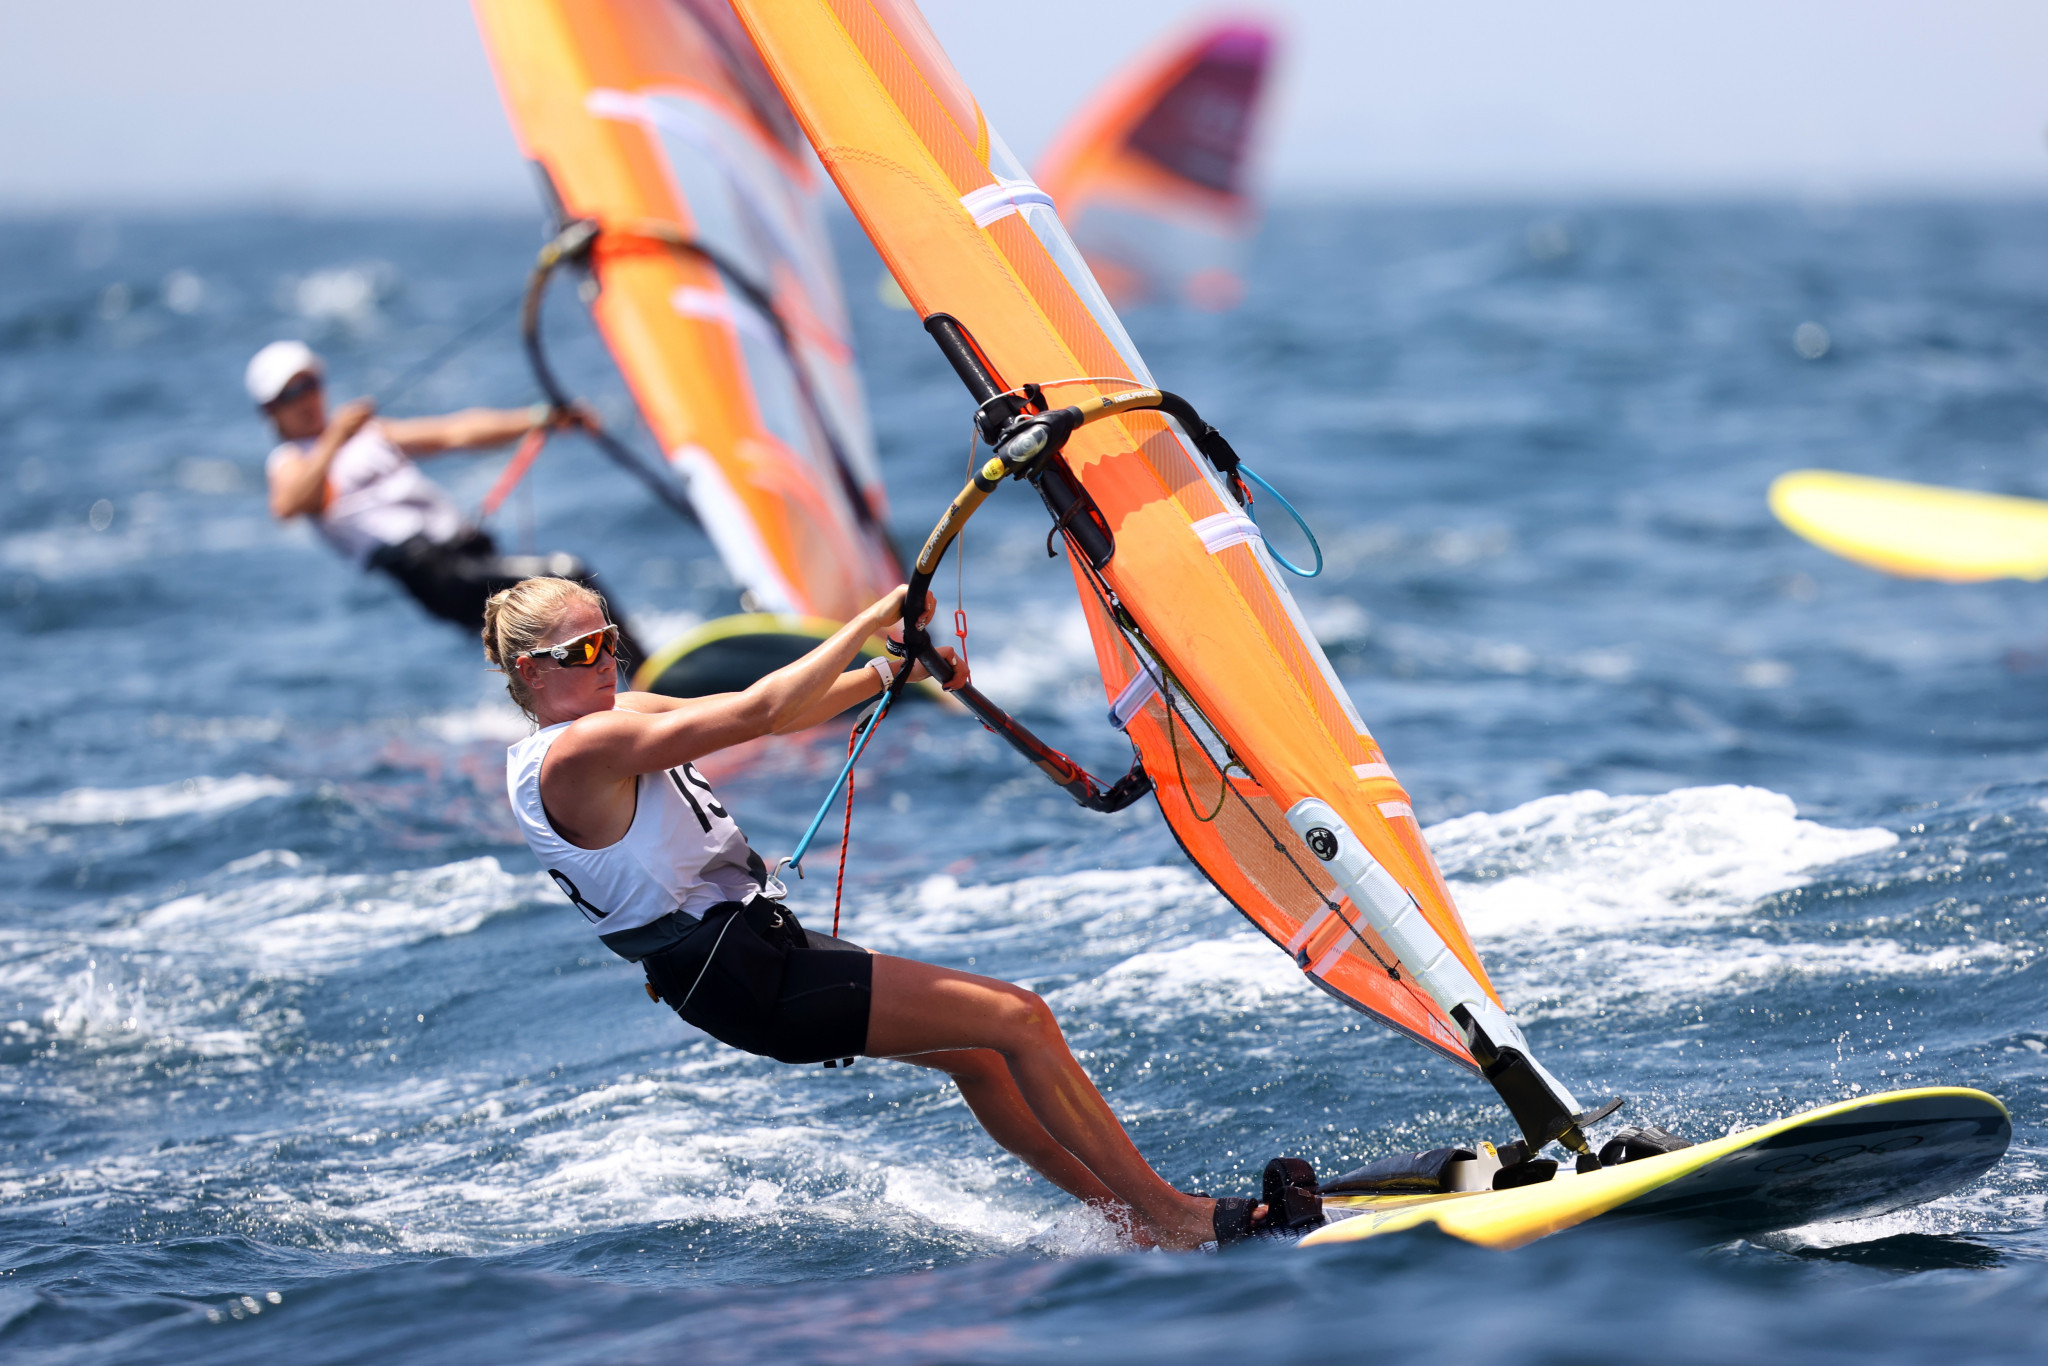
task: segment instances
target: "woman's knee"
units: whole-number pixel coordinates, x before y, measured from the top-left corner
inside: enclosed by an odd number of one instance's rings
[[[1036,1046],[1059,1041],[1063,1035],[1049,1005],[1036,993],[1021,987],[1006,984],[1000,993],[1001,1001],[993,1016],[1006,1045]]]

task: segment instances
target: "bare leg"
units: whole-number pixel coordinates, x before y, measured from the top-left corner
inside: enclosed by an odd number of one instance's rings
[[[990,1049],[1000,1054],[1025,1105],[1048,1135],[1134,1213],[1147,1233],[1163,1247],[1191,1248],[1211,1240],[1213,1201],[1185,1195],[1167,1184],[1146,1163],[1067,1046],[1049,1008],[1036,994],[997,980],[878,953],[874,958],[867,1054],[890,1059],[960,1049]]]
[[[899,1056],[895,1060],[944,1071],[953,1079],[974,1116],[1001,1147],[1020,1158],[1057,1187],[1087,1204],[1124,1210],[1124,1205],[1102,1182],[1049,1134],[1030,1109],[1015,1082],[1002,1055],[988,1048],[951,1050]]]

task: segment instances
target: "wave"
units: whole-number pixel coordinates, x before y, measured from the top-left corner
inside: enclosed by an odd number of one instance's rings
[[[18,799],[0,803],[0,837],[29,835],[53,827],[104,825],[191,815],[215,815],[292,791],[289,783],[275,777],[240,774],[225,778],[199,776],[172,783],[124,789],[77,788],[53,798]]]

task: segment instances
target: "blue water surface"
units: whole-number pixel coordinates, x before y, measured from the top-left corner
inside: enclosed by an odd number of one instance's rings
[[[2037,586],[1907,584],[1833,560],[1777,527],[1763,501],[1774,474],[1810,464],[2048,497],[2048,206],[1950,203],[1804,211],[1794,206],[1280,208],[1257,245],[1246,307],[1224,318],[1139,308],[1128,321],[1162,383],[1189,396],[1316,526],[1329,568],[1297,596],[1423,817],[1494,978],[1551,1067],[1584,1094],[1626,1093],[1634,1115],[1700,1138],[1849,1095],[1920,1083],[1983,1086],[2013,1109],[2014,1151],[1982,1182],[1921,1209],[1713,1249],[1590,1233],[1500,1255],[1423,1231],[1353,1248],[1135,1252],[991,1145],[945,1083],[907,1066],[789,1069],[711,1044],[654,1004],[536,871],[503,809],[502,748],[523,731],[473,644],[265,511],[259,466],[270,440],[238,387],[247,354],[274,336],[301,335],[328,354],[337,393],[374,392],[518,292],[539,236],[533,219],[59,218],[0,224],[0,849],[0,1347],[10,1362],[1126,1361],[2039,1361],[2048,1350],[2042,945],[2048,940],[2048,616]],[[1148,1158],[1183,1188],[1249,1191],[1266,1157],[1294,1151],[1333,1171],[1393,1151],[1509,1135],[1484,1086],[1316,992],[1185,864],[1152,807],[1090,816],[964,719],[912,708],[883,726],[862,769],[843,932],[877,948],[988,971],[1044,992]],[[1101,772],[1123,768],[1071,586],[1034,499],[1006,489],[969,530],[961,585],[978,683]],[[572,549],[600,566],[644,635],[662,637],[739,603],[707,542],[575,439],[561,439],[494,523],[505,544]],[[968,402],[913,318],[877,301],[874,256],[845,223],[840,242],[900,539],[915,545],[966,467]],[[759,848],[786,851],[845,751],[837,728],[706,765]],[[508,319],[397,400],[402,414],[535,399]],[[550,311],[562,371],[646,450],[622,387],[565,286]],[[455,456],[432,469],[466,504],[481,498],[502,457]],[[829,877],[814,871],[796,905],[815,927],[830,919]],[[1300,563],[1307,548],[1273,515],[1268,531]]]

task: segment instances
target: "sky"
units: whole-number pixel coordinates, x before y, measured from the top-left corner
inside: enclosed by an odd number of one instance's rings
[[[2048,194],[2048,4],[2035,0],[1462,0],[1454,4],[1287,0],[1257,7],[1284,30],[1283,82],[1265,131],[1267,181],[1277,195],[1337,198],[1887,197]],[[0,0],[0,212],[240,206],[373,211],[531,207],[534,189],[510,135],[467,4],[457,0]],[[926,0],[925,12],[995,125],[1027,162],[1090,91],[1127,58],[1214,6],[1167,0],[1032,0],[1005,10],[990,0]]]

